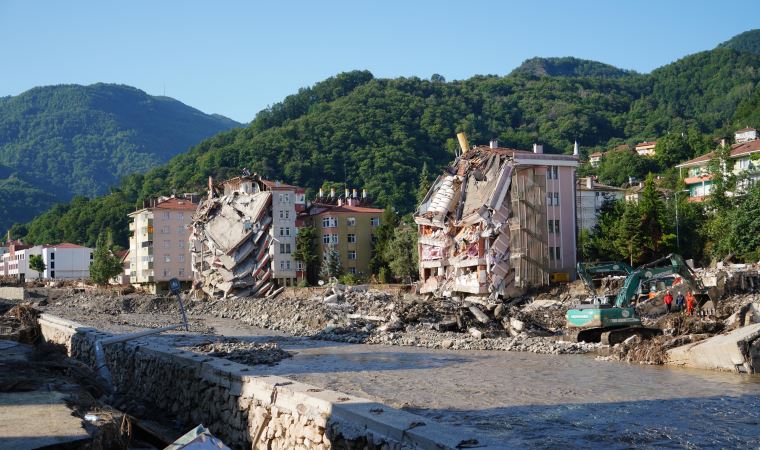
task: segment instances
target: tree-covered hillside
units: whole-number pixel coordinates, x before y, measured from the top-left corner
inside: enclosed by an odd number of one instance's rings
[[[754,29],[739,34],[727,41],[718,45],[718,48],[728,48],[736,51],[756,54],[760,54],[760,29]]]
[[[557,76],[516,73],[505,76],[478,76],[465,80],[447,82],[437,75],[430,80],[415,78],[378,79],[366,71],[346,72],[286,98],[283,102],[259,113],[249,127],[222,132],[145,174],[128,177],[117,191],[106,197],[61,206],[16,231],[33,241],[73,240],[80,235],[71,235],[86,211],[99,211],[91,227],[114,226],[118,242],[126,243],[126,229],[117,215],[152,194],[204,189],[208,175],[219,179],[239,174],[243,166],[271,178],[308,187],[312,193],[326,182],[347,182],[350,187],[366,188],[379,205],[393,204],[401,213],[413,210],[421,167],[425,164],[435,173],[453,158],[456,145],[455,132],[466,131],[472,143],[484,143],[495,137],[505,146],[528,149],[533,142],[542,142],[546,152],[571,152],[575,139],[581,144],[583,154],[671,134],[695,136],[686,152],[679,150],[679,156],[704,150],[702,134],[712,136],[729,134],[738,124],[760,126],[760,122],[734,124],[739,104],[749,110],[759,93],[760,56],[722,48],[689,56],[645,75],[631,73],[619,76]],[[97,234],[86,233],[81,240],[92,245]],[[662,161],[674,160],[666,154]]]
[[[17,96],[0,98],[0,230],[10,226],[13,222],[26,221],[48,208],[56,201],[67,201],[75,195],[95,196],[104,193],[126,175],[147,170],[165,162],[203,139],[240,124],[221,116],[205,114],[171,98],[151,96],[140,90],[122,85],[97,84],[89,86],[65,85],[34,88]]]
[[[511,75],[554,76],[577,77],[600,77],[617,78],[635,74],[634,72],[618,68],[611,65],[595,61],[587,60],[571,57],[555,57],[545,58],[537,57],[526,60],[522,64],[512,71]]]

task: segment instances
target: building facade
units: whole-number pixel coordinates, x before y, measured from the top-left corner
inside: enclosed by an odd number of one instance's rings
[[[152,292],[164,291],[168,286],[168,281],[173,278],[189,283],[192,279],[190,261],[189,238],[190,232],[188,228],[197,205],[191,197],[159,197],[151,201],[146,207],[129,214],[132,221],[129,226],[130,234],[130,284],[139,285]]]
[[[590,231],[597,225],[598,217],[604,204],[608,202],[623,199],[625,194],[625,189],[598,183],[592,177],[578,178],[576,193],[577,195],[577,201],[576,210],[578,215],[577,220],[578,229]]]
[[[375,232],[380,223],[384,210],[367,206],[366,196],[359,198],[355,189],[352,194],[347,190],[344,198],[336,199],[334,204],[328,203],[330,198],[317,198],[314,204],[310,205],[303,223],[314,227],[317,237],[317,251],[323,261],[327,258],[329,251],[334,250],[338,252],[344,272],[361,276],[369,276]],[[299,262],[300,277],[304,276],[302,267]]]
[[[74,244],[66,243],[54,245],[44,245],[30,246],[19,243],[12,243],[9,247],[9,251],[2,255],[2,263],[0,263],[0,275],[18,277],[26,280],[40,278],[48,280],[56,279],[61,280],[84,279],[89,278],[89,269],[93,256],[93,249]],[[32,270],[29,265],[30,256],[41,256],[45,265],[45,269],[42,273]]]
[[[578,163],[578,156],[544,154],[542,145],[534,144],[533,152],[499,147],[495,140],[488,146],[478,146],[470,149],[464,136],[459,134],[462,155],[435,182],[415,213],[415,221],[418,225],[420,265],[421,293],[433,293],[439,296],[470,295],[497,297],[516,295],[530,287],[547,285],[551,280],[566,281],[574,278],[576,257],[576,185],[575,174]]]
[[[757,131],[751,128],[746,128],[735,133],[736,144],[731,145],[728,157],[722,169],[724,173],[731,173],[736,176],[738,180],[736,192],[729,194],[742,195],[750,185],[760,180],[760,139],[757,139]],[[680,175],[689,191],[689,201],[700,202],[705,200],[713,190],[713,176],[710,172],[710,163],[716,156],[716,152],[711,152],[677,165]],[[746,140],[753,136],[753,140]]]
[[[656,141],[647,141],[638,144],[635,146],[635,150],[640,156],[651,157],[655,156]]]

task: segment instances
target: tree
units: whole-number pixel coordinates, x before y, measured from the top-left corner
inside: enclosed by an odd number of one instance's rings
[[[418,265],[417,242],[418,238],[417,231],[412,227],[405,224],[395,229],[393,236],[386,247],[384,257],[394,277],[401,280],[415,280],[418,273]]]
[[[708,164],[708,171],[711,177],[711,188],[708,203],[714,213],[719,215],[731,208],[731,202],[728,193],[734,189],[736,179],[732,172],[727,170],[730,159],[730,153],[731,149],[730,145],[720,145],[714,152],[713,157]]]
[[[642,243],[645,250],[646,259],[655,259],[661,256],[666,243],[670,241],[671,236],[665,234],[664,229],[665,207],[661,194],[657,189],[653,175],[650,173],[646,178],[639,203],[640,221]]]
[[[671,167],[694,156],[694,150],[687,139],[686,135],[679,133],[671,133],[659,138],[658,139],[655,148],[656,159],[662,169]]]
[[[339,253],[334,245],[330,245],[325,255],[325,259],[321,267],[320,273],[320,277],[328,280],[332,277],[338,278],[343,274],[343,270]]]
[[[296,237],[296,249],[293,255],[295,260],[302,262],[308,283],[313,284],[317,282],[319,255],[317,254],[316,237],[316,231],[314,227],[308,227],[300,228]]]
[[[637,204],[633,202],[626,202],[622,217],[618,221],[613,242],[615,249],[628,260],[630,265],[633,266],[639,261],[642,255],[642,248],[643,240],[641,230],[641,215]]]
[[[380,220],[380,225],[376,228],[375,235],[375,242],[372,249],[372,258],[370,264],[372,273],[379,274],[380,269],[384,267],[388,268],[388,262],[385,258],[386,250],[388,244],[393,237],[394,231],[399,224],[400,218],[391,205],[389,203],[386,207]]]
[[[38,278],[41,279],[42,273],[46,270],[46,266],[41,255],[31,255],[29,259],[29,268],[33,270],[38,272]]]
[[[93,257],[93,261],[90,266],[90,277],[92,281],[99,285],[107,284],[110,279],[122,272],[123,268],[120,259],[113,254],[113,242],[111,230],[107,229],[106,231],[100,233],[97,242],[95,251]]]
[[[629,181],[629,178],[642,179],[647,173],[656,169],[654,161],[629,150],[615,150],[606,153],[603,158],[597,170],[598,177],[601,182],[619,186]]]
[[[756,262],[760,257],[760,219],[760,183],[755,183],[734,209],[727,214],[727,220],[723,221],[724,227],[719,239],[719,247],[724,254],[731,252],[747,262]]]
[[[429,173],[427,162],[425,162],[422,168],[419,179],[419,184],[417,192],[417,200],[418,204],[422,202],[430,189],[431,185],[430,178],[430,171]]]

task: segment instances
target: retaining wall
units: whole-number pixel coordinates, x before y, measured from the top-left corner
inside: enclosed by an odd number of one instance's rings
[[[408,413],[368,400],[318,388],[277,376],[254,376],[255,368],[166,346],[147,338],[106,346],[106,359],[117,390],[179,420],[190,428],[202,423],[232,448],[304,449],[453,449],[476,437],[474,432],[465,428],[452,431],[426,418]],[[93,346],[95,341],[112,335],[57,317],[43,314],[40,319],[42,335],[46,341],[65,345],[70,356],[94,366]]]

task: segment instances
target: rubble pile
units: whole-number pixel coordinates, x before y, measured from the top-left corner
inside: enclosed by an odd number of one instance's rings
[[[262,344],[231,338],[224,338],[215,342],[211,342],[190,347],[185,347],[185,349],[208,356],[226,359],[237,363],[249,365],[257,365],[262,364],[271,365],[275,364],[283,359],[293,356],[288,352],[279,348],[276,343],[262,343]]]
[[[20,304],[13,306],[3,302],[0,305],[0,312],[5,311],[0,317],[0,339],[9,340],[32,344],[37,341],[39,334],[39,327],[37,323],[39,312],[28,303]]]
[[[269,231],[272,220],[268,213],[271,202],[271,192],[265,191],[251,193],[235,191],[228,195],[206,199],[199,206],[193,217],[190,240],[193,271],[200,274],[200,281],[194,284],[194,290],[200,290],[210,297],[233,297],[265,296],[270,294],[274,289],[270,264],[269,243],[271,238]]]

